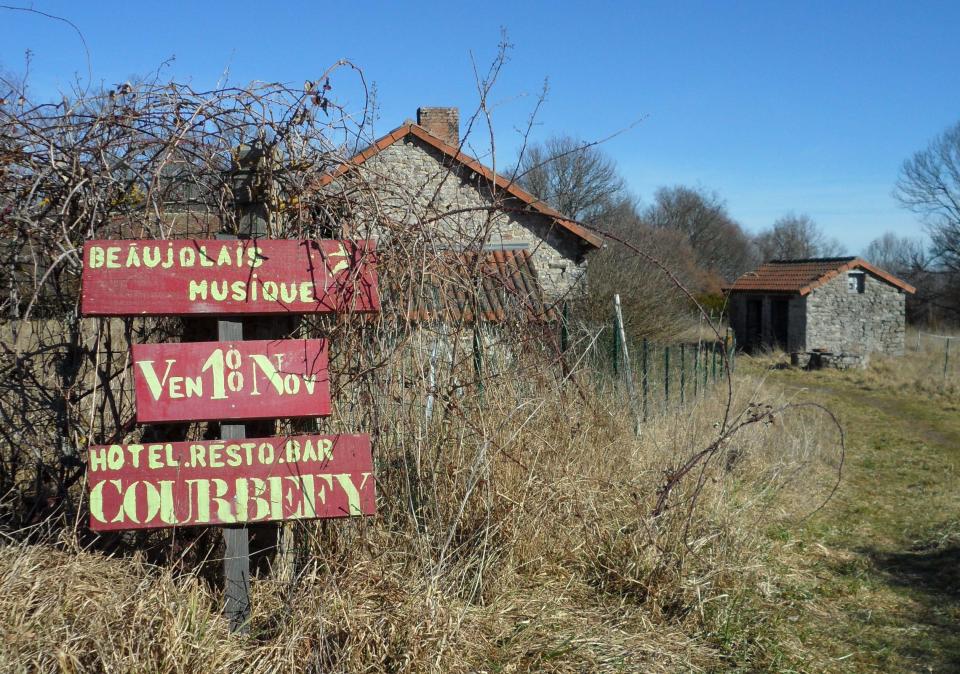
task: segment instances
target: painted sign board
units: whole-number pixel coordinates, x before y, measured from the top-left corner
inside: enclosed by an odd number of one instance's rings
[[[132,345],[132,353],[137,422],[152,423],[215,420],[229,421],[330,415],[330,403],[327,341],[323,339],[292,339],[225,342],[207,342],[144,344]]]
[[[375,493],[370,439],[365,435],[305,435],[285,437],[191,442],[91,445],[88,456],[88,479],[90,490],[90,529],[97,531],[234,524],[299,519],[329,518],[375,514]]]
[[[176,315],[217,314],[221,315],[371,311],[379,311],[380,304],[374,260],[375,247],[372,241],[311,240],[258,240],[92,240],[84,244],[81,286],[81,313],[90,316]]]

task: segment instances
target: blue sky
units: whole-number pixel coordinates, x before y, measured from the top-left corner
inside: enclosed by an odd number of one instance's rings
[[[887,229],[908,236],[922,233],[915,217],[897,206],[890,193],[903,160],[960,117],[960,39],[960,3],[816,2],[492,2],[342,3],[188,2],[36,2],[34,8],[70,19],[80,28],[89,47],[94,83],[115,84],[150,72],[173,56],[166,74],[210,87],[228,71],[231,83],[264,80],[298,83],[317,76],[338,59],[350,58],[376,86],[380,117],[376,129],[383,133],[414,116],[419,105],[455,105],[468,112],[477,106],[471,58],[484,68],[494,56],[503,27],[514,47],[493,95],[498,166],[512,161],[523,128],[546,78],[550,91],[533,133],[536,140],[559,132],[596,140],[642,121],[602,146],[617,162],[633,191],[646,203],[659,185],[688,184],[716,191],[747,230],[757,231],[788,211],[806,212],[853,253]],[[30,85],[35,96],[53,95],[87,73],[83,48],[71,27],[33,15],[0,10],[0,68],[22,74],[25,50],[31,50]],[[356,81],[345,74],[333,79],[334,93],[359,105]]]

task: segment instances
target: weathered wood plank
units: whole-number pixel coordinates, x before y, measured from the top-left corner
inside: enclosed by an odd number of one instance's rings
[[[222,240],[94,240],[84,244],[81,292],[81,313],[87,316],[314,313],[321,312],[378,311],[380,306],[374,261],[376,245],[369,241],[309,240]]]
[[[322,339],[299,339],[295,340],[275,340],[200,342],[132,345],[137,422],[148,423],[207,420],[232,420],[321,416],[330,415],[330,403],[327,341]]]
[[[244,425],[222,424],[221,440],[136,444],[95,445],[89,449],[90,528],[97,531],[158,528],[180,526],[236,524],[301,519],[332,518],[375,514],[375,497],[372,456],[369,435],[301,435],[282,437],[245,439]]]

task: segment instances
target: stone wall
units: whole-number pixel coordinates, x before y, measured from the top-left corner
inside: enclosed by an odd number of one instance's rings
[[[864,357],[873,352],[902,355],[904,351],[905,309],[905,295],[901,290],[867,272],[864,276],[864,293],[857,293],[848,291],[848,275],[844,272],[811,292],[807,298],[807,319],[806,350],[822,349],[833,353]]]
[[[487,246],[527,247],[531,252],[544,293],[552,299],[582,292],[585,281],[586,261],[575,238],[543,215],[526,211],[526,204],[510,198],[509,212],[487,210],[494,201],[488,182],[463,165],[452,161],[434,148],[414,137],[409,136],[389,146],[366,161],[362,166],[364,177],[374,185],[385,215],[395,221],[415,227],[435,217],[444,216],[424,226],[434,229],[438,246],[456,249],[475,242],[488,231]],[[387,234],[375,228],[372,232],[358,234],[379,238]]]

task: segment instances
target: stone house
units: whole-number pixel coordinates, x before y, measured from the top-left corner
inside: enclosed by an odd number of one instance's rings
[[[860,258],[839,257],[771,261],[743,275],[727,288],[730,322],[739,345],[747,351],[775,348],[798,354],[823,353],[843,364],[864,363],[871,353],[904,354],[905,295],[916,292],[912,286]]]
[[[370,146],[319,180],[320,189],[346,194],[351,190],[375,194],[379,205],[378,221],[390,220],[393,230],[375,224],[366,232],[333,232],[338,235],[380,239],[428,230],[436,248],[471,256],[482,255],[484,273],[490,276],[484,283],[533,293],[544,307],[554,307],[560,301],[584,291],[587,254],[602,246],[602,239],[519,187],[515,182],[463,152],[459,126],[459,114],[456,108],[421,107],[417,111],[417,122],[407,122],[373,142]],[[502,303],[491,296],[490,317],[503,311]],[[523,276],[519,285],[513,281]]]

